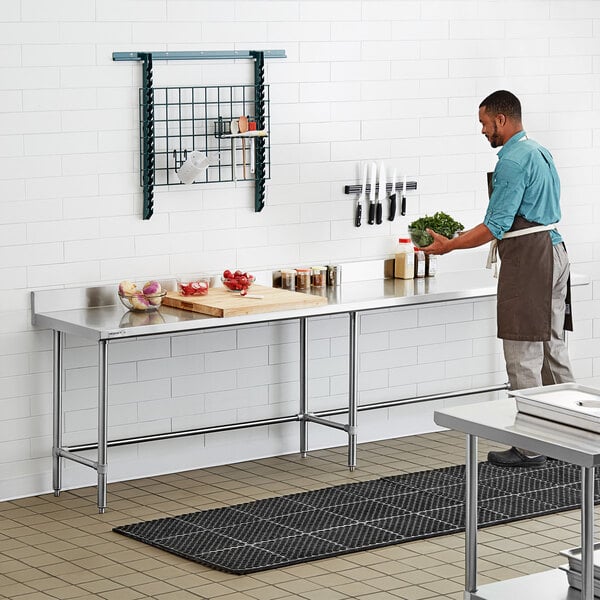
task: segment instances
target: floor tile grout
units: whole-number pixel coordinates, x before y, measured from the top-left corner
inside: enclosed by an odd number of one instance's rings
[[[95,487],[64,492],[57,498],[51,494],[0,502],[0,598],[15,600],[81,600],[89,598],[179,600],[214,598],[221,600],[341,599],[380,600],[458,600],[463,598],[463,533],[414,542],[243,576],[225,574],[112,533],[112,526],[163,516],[225,506],[256,499],[385,476],[464,463],[464,435],[448,431],[361,444],[358,453],[358,468],[352,473],[345,468],[345,448],[312,451],[306,459],[291,455],[109,484],[107,513],[98,515],[95,508]],[[479,569],[481,583],[553,568],[564,562],[557,551],[579,545],[579,511],[572,511],[484,529],[480,532]],[[489,445],[480,440],[480,458],[484,458]]]

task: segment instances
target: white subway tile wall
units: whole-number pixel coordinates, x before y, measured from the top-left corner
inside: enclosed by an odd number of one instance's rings
[[[13,0],[0,6],[0,289],[0,500],[49,491],[51,467],[52,335],[30,325],[29,292],[37,289],[105,284],[236,267],[251,271],[290,266],[378,259],[392,255],[395,239],[415,217],[443,209],[469,227],[480,222],[487,202],[485,172],[494,169],[495,153],[480,134],[476,108],[483,97],[497,88],[511,89],[522,98],[526,129],[553,152],[562,179],[563,233],[575,271],[589,275],[592,285],[574,290],[576,330],[568,339],[578,381],[600,384],[600,213],[598,209],[600,145],[600,3],[594,0],[524,0],[499,3],[488,0],[337,1],[311,0],[118,0]],[[252,186],[244,183],[157,187],[152,220],[141,220],[142,196],[139,184],[138,90],[142,76],[139,63],[112,61],[112,51],[169,50],[227,50],[283,47],[288,58],[265,61],[271,101],[271,173],[264,211],[255,214]],[[117,438],[298,413],[298,323],[286,322],[110,344],[110,437]],[[495,336],[495,302],[482,299],[454,304],[369,312],[360,317],[359,394],[361,404],[501,383],[506,379],[500,345]],[[109,478],[118,480],[299,450],[296,423],[111,449]],[[348,331],[345,317],[328,317],[309,322],[310,410],[343,407],[348,391]],[[408,193],[407,216],[375,227],[353,227],[354,198],[343,193],[344,185],[359,182],[360,161],[382,160],[418,183],[418,191]],[[94,440],[97,348],[84,340],[68,338],[65,356],[65,442],[75,444]],[[359,441],[430,431],[434,407],[482,399],[477,396],[360,413]],[[156,86],[245,84],[252,81],[252,63],[241,61],[155,63]],[[476,249],[439,258],[440,270],[478,269],[486,253]],[[310,426],[310,445],[317,448],[345,442],[342,432]],[[94,473],[75,464],[65,464],[65,487],[94,483]]]

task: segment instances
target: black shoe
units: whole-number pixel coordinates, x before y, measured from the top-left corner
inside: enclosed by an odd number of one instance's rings
[[[516,447],[512,447],[508,450],[504,451],[489,451],[487,459],[492,464],[501,467],[531,467],[544,465],[546,461],[546,457],[542,455],[532,456],[530,457],[524,454]]]

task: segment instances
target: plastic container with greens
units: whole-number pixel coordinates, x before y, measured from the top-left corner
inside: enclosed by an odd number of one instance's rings
[[[408,230],[414,245],[420,247],[424,247],[433,243],[433,238],[427,231],[428,228],[450,239],[465,228],[462,224],[443,212],[437,212],[432,216],[426,215],[410,223]]]

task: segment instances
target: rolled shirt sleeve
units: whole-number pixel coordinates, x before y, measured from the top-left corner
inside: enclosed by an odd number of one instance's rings
[[[526,187],[526,171],[517,163],[509,159],[502,159],[497,165],[493,175],[493,189],[483,223],[488,227],[495,238],[502,239],[504,234],[511,228],[515,217],[520,207]]]

